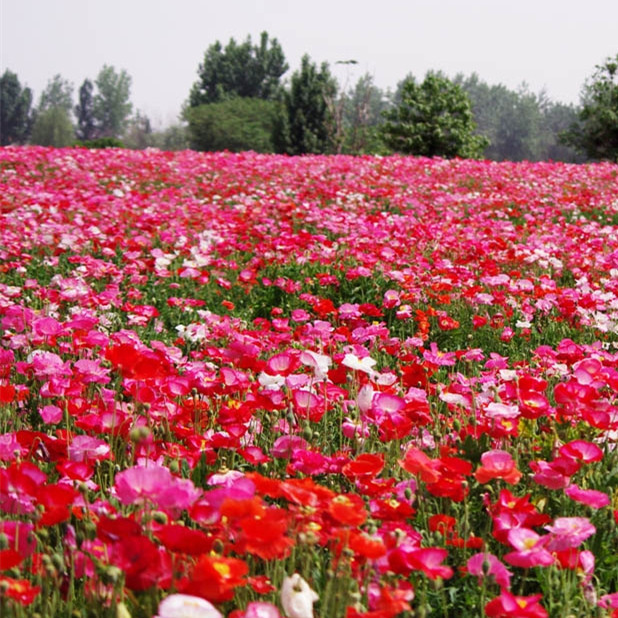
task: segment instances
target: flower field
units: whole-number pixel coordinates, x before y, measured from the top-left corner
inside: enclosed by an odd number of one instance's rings
[[[28,148],[3,148],[0,153],[0,616],[308,618],[431,616],[618,617],[618,166],[514,163],[386,157],[309,156],[296,158],[251,154]]]

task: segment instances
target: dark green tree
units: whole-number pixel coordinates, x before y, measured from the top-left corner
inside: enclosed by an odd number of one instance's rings
[[[97,90],[93,102],[93,111],[96,127],[97,136],[120,138],[126,128],[132,109],[130,98],[131,78],[124,68],[118,73],[113,66],[104,65],[100,71],[95,81]]]
[[[213,151],[228,150],[234,152],[251,150],[264,153],[273,151],[273,132],[276,102],[253,98],[234,98],[218,102],[187,109],[185,115],[188,122],[189,139],[191,148],[202,151]]]
[[[332,111],[332,102],[336,99],[337,89],[337,82],[331,74],[327,63],[322,63],[319,70],[306,54],[301,60],[301,68],[292,75],[289,89],[283,95],[275,127],[274,139],[276,151],[293,155],[312,153],[328,153],[337,150],[337,129]]]
[[[387,146],[400,153],[431,157],[435,156],[473,158],[480,157],[487,144],[487,139],[476,134],[469,100],[462,88],[439,73],[428,72],[423,82],[418,85],[414,79],[407,79],[401,90],[401,103],[384,114],[386,121],[381,129],[382,138]]]
[[[94,102],[93,93],[94,87],[91,80],[85,79],[80,87],[78,95],[79,101],[75,107],[74,112],[77,119],[77,124],[76,133],[79,140],[90,140],[96,137],[96,130],[94,112]]]
[[[64,147],[70,145],[74,140],[75,134],[71,121],[72,99],[73,85],[57,73],[48,83],[41,95],[39,104],[36,110],[34,123],[32,128],[31,143],[45,146]]]
[[[7,69],[0,78],[0,145],[4,146],[16,143],[23,143],[27,141],[31,128],[31,118],[32,92],[29,87],[22,87],[16,74]]]
[[[564,142],[572,146],[592,159],[618,162],[618,54],[614,58],[608,57],[602,65],[597,65],[594,73],[584,86],[580,99],[581,104],[578,121],[563,136]]]
[[[254,45],[249,35],[244,42],[239,44],[232,38],[225,47],[218,41],[209,47],[205,53],[203,62],[198,66],[198,79],[194,84],[189,95],[189,107],[218,102],[232,97],[255,98],[271,100],[277,97],[280,89],[280,79],[288,68],[282,49],[276,38],[270,39],[266,32],[262,32],[259,44]]]

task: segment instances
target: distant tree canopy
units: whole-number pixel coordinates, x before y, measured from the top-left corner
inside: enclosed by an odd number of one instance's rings
[[[431,157],[435,156],[479,158],[488,142],[485,138],[474,133],[475,127],[469,99],[462,88],[441,74],[429,71],[422,83],[418,84],[413,78],[405,81],[401,88],[401,102],[394,108],[384,113],[386,121],[381,130],[384,143],[396,152]]]
[[[593,159],[607,160],[618,162],[618,54],[613,58],[607,58],[603,64],[597,66],[595,72],[582,88],[581,105],[577,121],[563,134],[563,138],[566,143],[573,146]]]
[[[39,104],[34,115],[35,119],[32,129],[31,143],[45,146],[64,147],[70,145],[75,140],[75,134],[71,119],[73,85],[58,74],[50,80],[41,95]]]
[[[346,92],[342,93],[343,115],[343,136],[342,151],[346,153],[360,154],[383,153],[384,147],[380,139],[378,127],[383,121],[383,112],[389,108],[389,100],[385,93],[375,85],[373,76],[367,72],[359,78],[353,87]]]
[[[301,68],[292,75],[289,89],[284,92],[275,127],[274,140],[277,152],[294,155],[332,152],[336,147],[336,129],[332,112],[332,105],[337,93],[337,82],[331,74],[327,63],[323,63],[319,69],[310,59],[309,55],[304,55],[301,61]]]
[[[218,102],[187,109],[184,116],[188,122],[191,148],[203,151],[229,150],[235,152],[251,150],[264,153],[273,152],[273,132],[276,102],[253,98],[233,98]]]
[[[104,65],[95,79],[96,91],[92,104],[92,112],[96,129],[96,137],[109,137],[120,138],[126,129],[132,110],[130,99],[131,78],[124,69],[118,72],[113,66]]]
[[[571,148],[564,146],[559,139],[559,133],[569,127],[577,115],[573,106],[552,103],[543,92],[537,95],[530,92],[524,84],[516,92],[501,84],[497,85],[489,85],[481,80],[475,73],[467,77],[458,74],[453,81],[463,88],[470,98],[474,120],[477,126],[476,132],[485,136],[490,140],[483,153],[484,157],[492,160],[533,161],[551,159],[555,160],[574,161],[578,160],[577,153]]]
[[[254,45],[249,35],[244,42],[239,44],[232,38],[225,47],[218,41],[209,47],[205,53],[203,62],[199,65],[198,78],[191,90],[188,103],[190,107],[219,102],[234,97],[252,98],[271,100],[278,96],[281,76],[287,71],[288,67],[281,47],[276,38],[270,39],[266,32],[262,32],[259,44]]]
[[[25,143],[28,139],[31,127],[31,108],[33,97],[31,88],[22,87],[16,74],[7,69],[0,78],[0,145],[5,146],[15,143]]]

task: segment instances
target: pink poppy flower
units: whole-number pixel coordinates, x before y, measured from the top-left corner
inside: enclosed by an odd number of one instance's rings
[[[599,446],[590,442],[582,440],[575,440],[561,446],[558,451],[562,456],[586,463],[601,461],[603,458],[603,452]]]
[[[504,556],[505,561],[514,566],[528,568],[538,566],[548,566],[554,563],[554,557],[545,546],[547,539],[540,536],[531,529],[522,527],[510,529],[507,537],[509,543],[517,550],[509,553]]]
[[[588,490],[579,488],[577,485],[573,484],[565,488],[565,494],[571,499],[596,509],[601,508],[610,504],[610,498],[606,493],[596,490]]]
[[[146,502],[150,502],[162,509],[167,507],[181,509],[190,507],[199,497],[200,493],[190,480],[177,478],[166,467],[155,464],[145,466],[135,466],[117,474],[115,480],[115,492],[121,503],[126,504],[142,504]]]
[[[554,551],[577,547],[596,532],[596,528],[587,518],[579,517],[559,517],[554,520],[554,524],[544,527],[550,534],[547,544],[548,551]]]
[[[467,571],[472,575],[479,577],[479,581],[483,577],[492,577],[497,584],[502,588],[510,589],[510,579],[512,574],[497,557],[489,553],[479,553],[470,557],[467,562],[466,567]]]

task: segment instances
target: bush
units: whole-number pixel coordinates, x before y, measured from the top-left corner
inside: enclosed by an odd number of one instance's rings
[[[119,148],[123,148],[124,144],[121,140],[111,137],[102,137],[89,140],[83,140],[77,141],[74,145],[92,149]]]
[[[190,147],[196,150],[205,151],[215,151],[228,150],[233,152],[252,151],[266,153],[274,150],[272,137],[276,105],[273,101],[251,98],[234,98],[229,100],[188,109],[185,114],[188,124]]]

